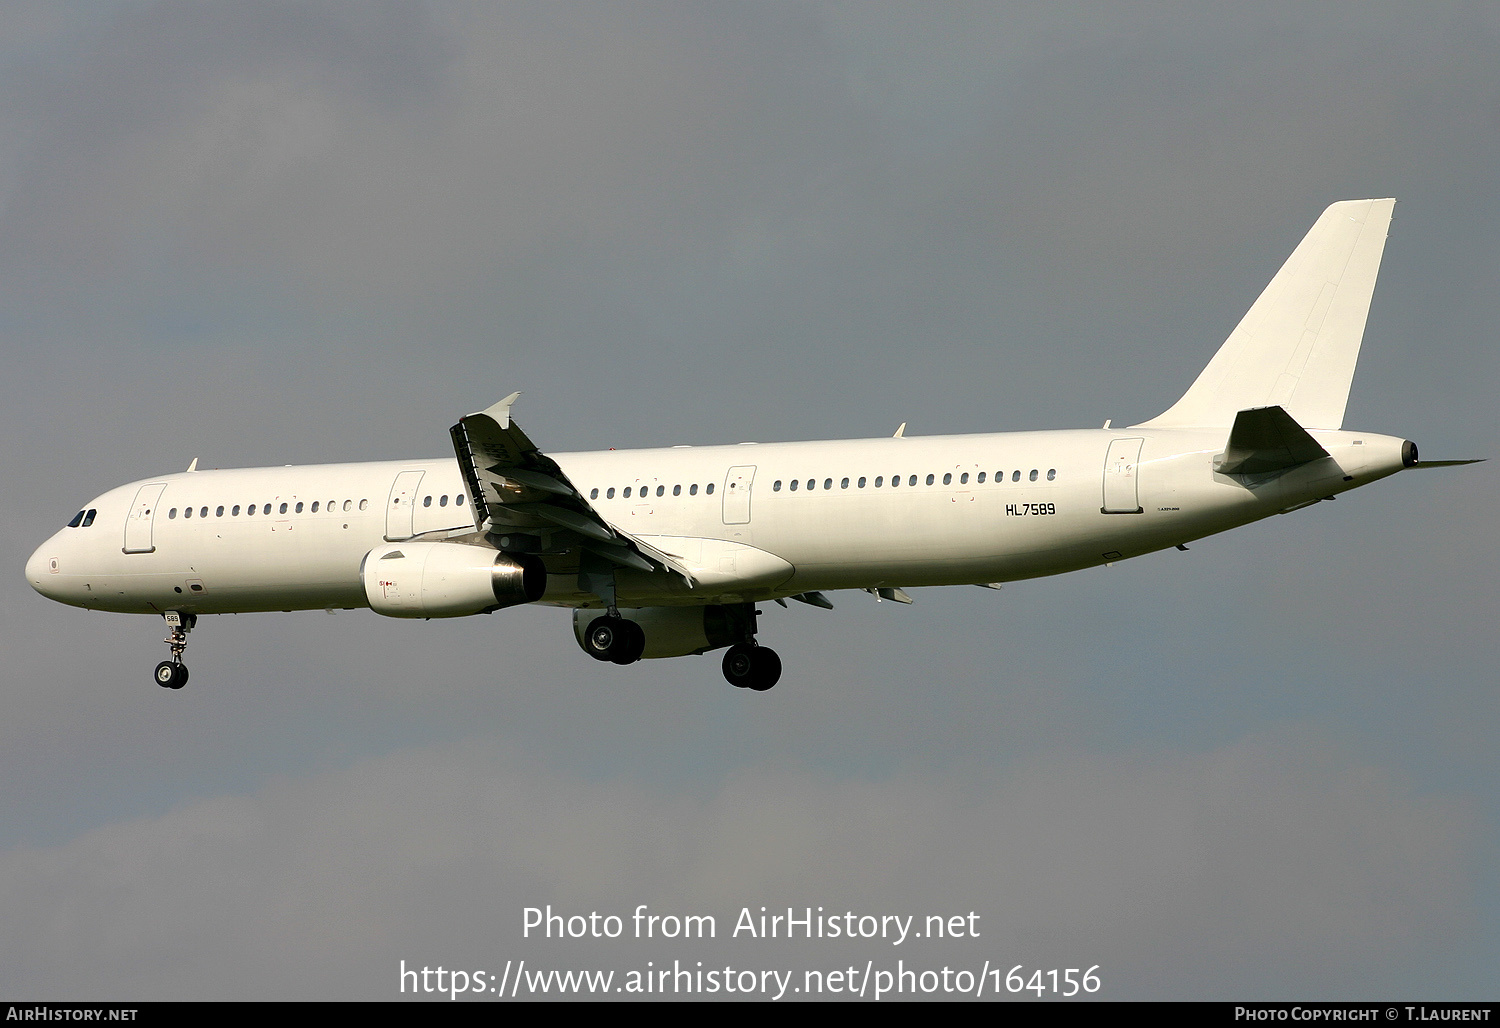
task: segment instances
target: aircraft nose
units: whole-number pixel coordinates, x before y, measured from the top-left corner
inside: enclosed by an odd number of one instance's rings
[[[33,588],[42,595],[52,599],[58,599],[56,587],[57,569],[58,559],[55,555],[55,548],[50,540],[35,551],[27,561],[25,569],[26,578]]]

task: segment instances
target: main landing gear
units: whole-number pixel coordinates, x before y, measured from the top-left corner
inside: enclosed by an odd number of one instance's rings
[[[627,665],[641,659],[646,643],[644,630],[636,623],[620,616],[615,608],[610,608],[609,613],[595,619],[589,624],[584,639],[584,649],[597,660]]]
[[[188,669],[182,662],[182,656],[187,643],[187,634],[196,624],[196,614],[170,611],[163,615],[169,630],[169,636],[164,640],[171,648],[171,659],[157,664],[154,675],[155,680],[161,687],[175,690],[183,688],[188,681],[189,675]]]
[[[748,688],[755,691],[767,691],[777,684],[782,672],[782,662],[774,650],[755,643],[753,639],[747,643],[738,643],[730,647],[726,653],[722,665],[725,678],[732,685],[739,688]]]
[[[598,661],[626,665],[641,659],[645,651],[647,629],[653,633],[653,656],[667,656],[702,653],[729,645],[722,664],[725,679],[736,687],[765,692],[778,683],[783,665],[775,651],[756,642],[756,619],[760,614],[750,602],[695,608],[639,611],[642,622],[621,616],[617,608],[610,606],[605,614],[594,618],[579,636],[583,649]],[[673,617],[665,616],[673,613],[697,616]]]
[[[756,642],[757,620],[761,613],[752,603],[726,609],[731,615],[731,631],[739,638],[726,652],[721,665],[725,679],[736,688],[747,688],[753,691],[766,691],[776,685],[782,674],[782,662],[775,651]]]

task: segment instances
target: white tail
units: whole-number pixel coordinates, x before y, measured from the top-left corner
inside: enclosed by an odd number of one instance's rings
[[[1231,427],[1239,410],[1280,405],[1304,428],[1340,429],[1395,200],[1389,198],[1342,201],[1327,208],[1198,378],[1174,406],[1142,427]]]

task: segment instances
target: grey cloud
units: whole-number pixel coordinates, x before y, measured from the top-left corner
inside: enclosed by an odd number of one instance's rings
[[[901,774],[880,783],[752,764],[701,795],[582,780],[496,751],[488,740],[405,751],[316,777],[274,780],[253,795],[198,801],[164,815],[100,829],[52,849],[13,849],[0,859],[8,992],[47,995],[86,993],[126,998],[263,997],[270,981],[283,997],[391,998],[399,959],[479,968],[510,957],[542,964],[550,957],[623,968],[671,955],[757,965],[789,960],[811,966],[902,956],[915,963],[1050,960],[1103,964],[1111,998],[1214,993],[1243,988],[1286,997],[1327,982],[1360,981],[1464,932],[1471,852],[1465,804],[1446,797],[1418,796],[1320,738],[1296,731],[1280,738],[1252,738],[1196,755],[1108,758],[1067,752],[1029,762],[1008,775]],[[752,944],[728,937],[741,906],[910,914],[980,912],[979,941],[912,940],[902,951],[867,943]],[[664,946],[630,942],[562,943],[521,939],[522,908],[552,904],[558,911],[629,914],[639,902],[660,913],[713,913],[722,926],[716,943]],[[1279,968],[1271,981],[1235,970]]]

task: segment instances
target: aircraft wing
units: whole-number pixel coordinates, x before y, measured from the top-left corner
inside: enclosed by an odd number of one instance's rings
[[[597,566],[599,557],[610,566],[623,566],[646,572],[670,572],[681,576],[691,588],[697,581],[678,560],[606,522],[554,461],[543,453],[510,417],[510,408],[520,394],[515,392],[488,409],[465,416],[450,430],[458,462],[473,501],[472,508],[477,531],[502,538],[521,537],[512,543],[501,541],[501,549],[542,552],[545,561],[561,532],[595,560],[582,562]]]

